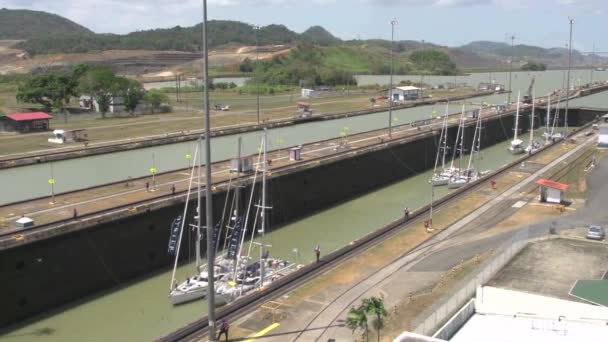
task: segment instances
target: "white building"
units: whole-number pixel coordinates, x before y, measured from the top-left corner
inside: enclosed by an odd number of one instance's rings
[[[302,88],[301,91],[301,97],[304,98],[318,98],[319,96],[319,92],[316,90],[312,89]]]
[[[122,113],[126,112],[123,102],[123,98],[119,96],[112,96],[110,99],[110,105],[109,103],[108,113]],[[98,103],[96,99],[90,96],[86,95],[82,95],[79,99],[79,103],[81,108],[86,108],[90,110],[94,110],[96,112],[100,112]],[[137,113],[146,111],[146,107],[143,101],[140,101],[135,110]]]
[[[415,100],[421,97],[420,96],[421,88],[416,87],[412,86],[405,86],[393,88],[390,92],[389,97],[394,101],[398,101]]]
[[[608,147],[608,124],[602,124],[599,126],[598,143],[598,147],[604,147],[604,148]]]

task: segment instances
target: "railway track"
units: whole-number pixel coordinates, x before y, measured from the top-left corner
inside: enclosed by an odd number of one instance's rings
[[[231,321],[235,321],[256,309],[262,304],[270,299],[280,296],[339,264],[343,261],[389,238],[394,234],[408,227],[403,220],[397,220],[369,234],[350,245],[342,248],[326,256],[321,264],[308,265],[271,285],[263,291],[249,295],[216,311],[216,320],[227,319]],[[159,339],[164,342],[181,341],[191,341],[203,339],[208,330],[209,320],[205,317],[184,327],[179,330]],[[531,158],[531,156],[525,156],[520,159],[508,164],[497,170],[490,175],[453,192],[434,202],[434,208],[441,206],[450,201],[477,190],[486,182],[489,177],[494,177],[504,173],[513,167]],[[430,208],[428,205],[416,210],[410,216],[410,223],[427,214]],[[548,150],[557,148],[561,144],[557,143],[544,147],[533,156]],[[569,134],[569,139],[581,131],[591,126],[592,122]],[[416,252],[426,241],[415,247],[403,256]],[[572,167],[570,163],[555,172],[559,172]]]

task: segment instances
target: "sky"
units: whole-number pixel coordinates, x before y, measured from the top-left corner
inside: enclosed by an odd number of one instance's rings
[[[592,51],[594,43],[597,51],[608,51],[608,42],[604,39],[608,34],[608,25],[604,22],[608,11],[608,0],[349,0],[208,0],[208,19],[236,20],[262,26],[270,24],[282,24],[297,32],[301,32],[314,25],[321,25],[336,36],[345,39],[362,39],[377,38],[390,39],[391,29],[390,20],[396,19],[395,40],[423,40],[441,45],[458,46],[477,40],[508,42],[508,37],[515,36],[515,43],[551,47],[565,47],[568,41],[569,28],[568,17],[575,19],[573,47],[582,51]],[[125,33],[138,30],[179,26],[190,26],[202,20],[202,0],[0,0],[0,7],[48,11],[68,18],[98,33]]]

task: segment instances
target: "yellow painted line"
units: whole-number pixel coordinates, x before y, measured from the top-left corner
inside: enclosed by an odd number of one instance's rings
[[[248,339],[243,342],[253,342],[255,338],[261,337],[262,336],[274,329],[278,327],[281,324],[277,323],[273,323],[273,324],[258,332],[252,336],[249,337],[253,339]]]

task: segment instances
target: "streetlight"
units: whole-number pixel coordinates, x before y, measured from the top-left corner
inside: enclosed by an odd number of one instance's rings
[[[253,25],[253,28],[255,33],[256,55],[256,62],[255,67],[254,76],[256,80],[256,105],[257,123],[259,126],[260,122],[260,113],[259,82],[259,75],[256,75],[257,72],[259,68],[259,53],[258,36],[258,32],[260,28],[259,26]]]
[[[511,54],[509,66],[509,86],[508,103],[510,106],[511,102],[512,82],[512,69],[514,54],[514,41],[516,37],[515,36],[511,36]]]
[[[48,182],[51,186],[51,195],[52,197],[50,205],[51,204],[55,204],[55,193],[54,189],[55,181],[53,169],[53,164],[51,161],[50,166],[50,179],[49,177]]]
[[[568,116],[569,104],[570,82],[571,61],[572,59],[572,38],[574,19],[570,18],[569,19],[570,30],[569,35],[569,40],[568,63],[567,78],[566,89],[566,93],[565,116],[565,121],[564,125],[565,129],[565,134],[569,133],[568,132]]]
[[[394,39],[394,28],[397,23],[396,18],[390,21],[391,27],[391,38],[390,61],[390,70],[389,93],[389,126],[388,135],[389,139],[392,138],[392,112],[393,100],[392,96],[393,84],[393,53],[394,47],[393,49]]]
[[[213,213],[211,187],[211,155],[210,140],[211,136],[210,121],[209,90],[208,65],[207,24],[207,0],[203,0],[203,58],[204,66],[203,70],[204,84],[204,102],[205,124],[205,170],[206,182],[205,193],[206,215],[206,228],[207,270],[208,274],[207,295],[208,313],[209,341],[216,341],[215,316],[215,300],[214,277],[214,267],[215,255],[213,233]],[[203,214],[199,211],[199,216]]]
[[[421,89],[420,90],[421,98],[423,98],[423,79],[424,75],[423,71],[424,65],[424,53],[425,49],[424,48],[425,40],[422,40],[422,52],[421,57],[422,57],[421,61],[420,78],[420,85],[419,85]]]

